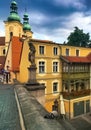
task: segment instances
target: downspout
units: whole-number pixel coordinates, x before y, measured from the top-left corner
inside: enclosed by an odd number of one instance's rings
[[[90,73],[90,113],[91,111],[91,63],[90,66],[90,71],[89,69]]]
[[[69,99],[68,97],[69,101],[69,120],[70,118],[70,64],[68,62],[68,87]]]

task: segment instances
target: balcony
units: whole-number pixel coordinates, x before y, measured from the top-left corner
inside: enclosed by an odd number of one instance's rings
[[[86,96],[90,95],[91,90],[89,89],[85,89],[78,91],[66,92],[62,92],[64,98],[67,99],[72,99]]]

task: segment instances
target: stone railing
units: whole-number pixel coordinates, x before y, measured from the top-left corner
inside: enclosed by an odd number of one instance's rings
[[[25,129],[23,130],[64,130],[63,125],[62,127],[61,123],[57,122],[57,120],[55,120],[45,119],[44,117],[47,113],[47,112],[41,104],[21,85],[15,85],[15,92],[17,96],[17,97],[20,107],[23,119],[21,120],[23,120]]]

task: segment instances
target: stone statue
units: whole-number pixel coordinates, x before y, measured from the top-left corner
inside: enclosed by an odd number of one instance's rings
[[[31,63],[31,65],[35,65],[35,54],[36,50],[34,46],[30,41],[28,44],[29,45],[29,49],[30,51],[28,55],[28,59]]]

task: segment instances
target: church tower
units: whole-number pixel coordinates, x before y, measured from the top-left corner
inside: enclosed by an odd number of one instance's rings
[[[18,9],[16,1],[13,0],[11,3],[10,8],[10,14],[7,19],[8,20],[4,21],[5,25],[5,39],[6,45],[7,47],[10,40],[11,36],[16,36],[21,37],[23,33],[23,28],[22,30],[23,26],[21,22],[20,18],[17,11]]]
[[[29,23],[28,13],[27,15],[26,11],[23,18],[23,29],[24,35],[28,36],[26,37],[31,37],[32,38],[33,31],[32,33],[31,28],[31,27]]]
[[[23,18],[23,23],[22,25],[21,20],[18,14],[18,10],[17,12],[18,9],[17,4],[15,0],[14,0],[11,2],[10,9],[10,14],[7,19],[8,20],[4,21],[5,25],[5,43],[6,53],[7,51],[10,40],[12,36],[16,36],[20,38],[23,36],[27,37],[31,37],[32,38],[33,31],[32,33],[31,28],[31,27],[29,23],[28,13],[27,15],[26,10]]]

